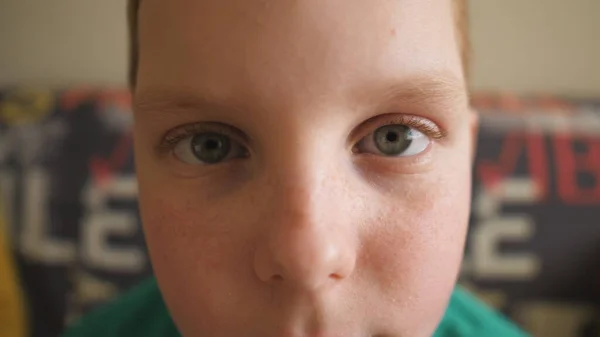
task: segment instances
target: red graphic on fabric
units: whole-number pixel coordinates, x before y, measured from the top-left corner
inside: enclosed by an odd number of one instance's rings
[[[483,113],[490,112],[496,110],[501,110],[503,114],[527,114],[542,111],[546,114],[571,114],[575,112],[577,107],[573,102],[552,96],[541,95],[541,96],[522,97],[509,93],[480,93],[471,97],[471,105],[477,110]]]
[[[537,198],[544,199],[547,195],[548,173],[546,148],[543,135],[535,133],[530,134],[526,134],[514,132],[505,135],[502,141],[502,149],[496,159],[481,159],[478,163],[476,169],[477,178],[481,181],[485,189],[492,190],[506,178],[515,175],[519,158],[524,155],[527,163],[527,175],[533,180],[536,185],[538,193]]]
[[[527,134],[526,138],[527,144],[527,150],[529,173],[536,186],[539,200],[543,200],[548,196],[549,184],[549,166],[548,151],[546,147],[546,141],[544,135],[540,133],[536,133],[532,132]]]
[[[506,94],[501,96],[500,95],[499,106],[500,109],[507,113],[518,115],[522,114],[526,109],[523,100],[516,96],[510,94]]]
[[[109,181],[113,177],[115,173],[121,170],[125,166],[132,151],[132,136],[128,133],[122,137],[108,159],[96,156],[91,159],[90,164],[90,169],[94,180],[96,184],[102,185]]]
[[[600,204],[600,139],[583,136],[573,136],[565,134],[561,134],[554,137],[554,142],[556,154],[556,159],[558,190],[559,197],[567,204],[581,204],[585,205],[596,204]],[[579,174],[588,174],[592,179],[592,185],[588,186],[580,186],[577,180]],[[576,139],[587,146],[585,153],[576,153],[573,144]]]
[[[82,87],[78,89],[64,92],[61,96],[60,108],[67,111],[71,111],[73,110],[83,103],[90,100],[98,102],[102,110],[110,106],[117,106],[120,110],[129,112],[131,109],[132,99],[130,93],[126,90],[100,90]]]
[[[576,108],[574,106],[566,101],[557,98],[552,96],[541,96],[536,100],[536,104],[538,108],[548,113],[567,114],[572,114]]]
[[[131,113],[132,98],[128,90],[123,89],[109,90],[101,90],[88,87],[80,87],[80,88],[64,92],[61,96],[60,106],[63,111],[68,112],[74,111],[77,107],[86,102],[93,102],[97,104],[96,110],[100,113],[107,108],[116,107],[118,111],[122,111],[126,113]],[[124,167],[132,151],[132,140],[129,133],[122,136],[115,148],[108,158],[104,158],[97,156],[91,158],[90,163],[90,167],[91,173],[96,183],[101,184],[107,182],[113,175]]]
[[[497,106],[496,97],[491,95],[477,95],[472,97],[471,98],[471,106],[477,110],[481,112],[494,109]]]

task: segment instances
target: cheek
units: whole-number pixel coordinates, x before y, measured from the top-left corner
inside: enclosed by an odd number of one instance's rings
[[[149,191],[140,190],[140,202],[145,234],[154,271],[166,303],[180,329],[191,335],[195,335],[216,329],[220,331],[228,331],[228,319],[233,319],[243,322],[249,319],[243,314],[251,311],[243,309],[248,301],[246,295],[257,292],[253,288],[254,283],[250,269],[252,265],[248,245],[249,240],[243,232],[228,230],[236,219],[232,219],[231,212],[226,212],[220,208],[207,205],[203,207],[201,202],[187,202],[180,189],[177,193],[163,187],[160,198]],[[240,313],[232,313],[233,308],[238,308]]]
[[[364,248],[370,261],[366,269],[378,274],[377,278],[388,284],[396,283],[400,280],[426,282],[431,276],[435,279],[452,278],[462,254],[468,219],[468,198],[441,200],[438,196],[433,202],[429,203],[429,208],[425,211],[419,211],[415,208],[411,210],[393,210],[377,219],[379,228],[372,230],[365,238]],[[450,273],[442,272],[450,269]]]
[[[370,288],[374,296],[384,298],[390,308],[389,313],[402,311],[414,322],[435,322],[443,314],[448,299],[454,287],[462,257],[470,207],[470,190],[469,175],[464,173],[464,178],[454,179],[439,179],[435,182],[408,183],[405,187],[411,194],[402,193],[403,197],[387,204],[364,236],[362,257],[360,263],[368,278],[369,282],[378,286]],[[395,321],[392,316],[388,321]]]
[[[149,193],[141,193],[140,200],[144,229],[153,263],[159,265],[163,265],[175,272],[193,273],[197,271],[202,273],[221,274],[241,269],[236,267],[245,262],[241,257],[246,256],[250,239],[240,226],[234,226],[240,219],[235,219],[235,215],[213,204],[205,203],[186,198],[181,191],[175,191],[163,190],[160,197],[156,197]]]
[[[194,193],[188,188],[177,188],[164,186],[154,189],[150,182],[140,189],[140,204],[144,230],[154,270],[159,282],[168,283],[167,288],[195,290],[189,296],[201,295],[202,289],[212,289],[227,280],[239,278],[235,273],[243,273],[251,263],[243,259],[247,254],[249,240],[243,231],[233,230],[236,220],[232,214],[218,206],[198,199],[198,193]]]

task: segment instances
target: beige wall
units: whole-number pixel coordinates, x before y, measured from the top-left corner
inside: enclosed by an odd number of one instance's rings
[[[471,0],[472,37],[475,51],[475,62],[473,66],[473,82],[476,89],[515,90],[521,92],[535,92],[543,91],[582,96],[600,96],[600,0]]]
[[[65,85],[82,83],[107,84],[125,84],[127,47],[126,49],[125,0],[0,0],[0,84],[15,83],[39,83],[57,85]]]
[[[512,90],[520,92],[546,92],[582,96],[600,96],[600,4],[600,0],[471,0],[472,35],[476,59],[473,68],[473,87],[479,90]],[[83,83],[125,85],[126,53],[124,0],[0,0],[0,85],[14,83],[37,83],[60,85]]]

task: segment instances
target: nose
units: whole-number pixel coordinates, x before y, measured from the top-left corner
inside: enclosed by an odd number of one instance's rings
[[[349,277],[354,271],[356,260],[356,239],[355,230],[348,218],[344,201],[336,197],[338,193],[332,191],[333,185],[321,182],[308,182],[300,183],[296,179],[294,184],[282,184],[275,188],[271,205],[265,215],[266,230],[263,238],[256,250],[254,258],[254,267],[256,274],[261,281],[274,285],[281,285],[313,292],[338,284]]]

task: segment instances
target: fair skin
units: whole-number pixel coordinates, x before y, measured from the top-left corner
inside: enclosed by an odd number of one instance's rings
[[[140,53],[135,102],[135,140],[142,218],[154,270],[166,303],[180,332],[187,337],[342,337],[430,337],[443,314],[456,280],[462,253],[469,211],[473,116],[469,112],[450,0],[203,0],[144,0],[140,12]]]

